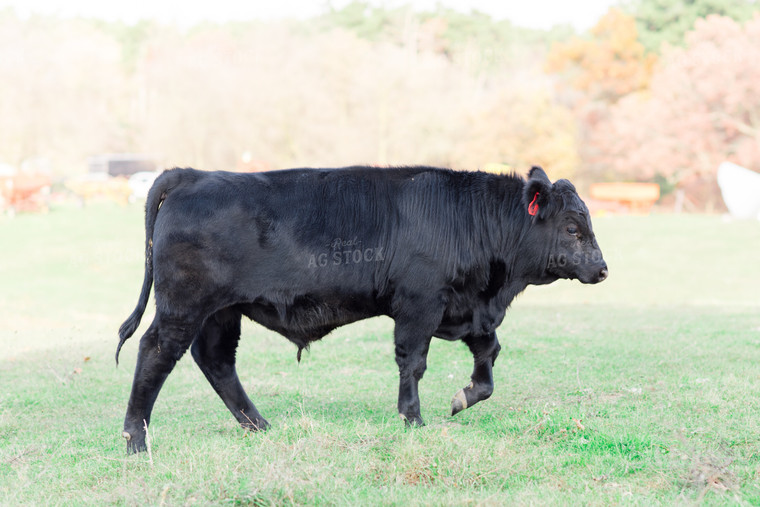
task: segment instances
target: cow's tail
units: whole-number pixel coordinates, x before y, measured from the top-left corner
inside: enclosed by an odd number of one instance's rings
[[[147,196],[145,217],[145,230],[146,234],[145,245],[145,269],[142,289],[135,309],[119,328],[119,336],[120,340],[117,347],[115,358],[118,366],[120,350],[127,339],[131,337],[139,325],[147,305],[153,282],[153,232],[158,212],[170,189],[175,186],[179,175],[177,171],[167,171],[157,179],[151,188]]]

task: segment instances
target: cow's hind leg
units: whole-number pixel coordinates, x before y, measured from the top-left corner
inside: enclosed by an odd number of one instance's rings
[[[197,331],[198,325],[188,324],[184,321],[162,318],[157,314],[153,322],[141,339],[131,393],[125,418],[123,435],[127,440],[127,451],[132,453],[146,450],[146,429],[150,421],[151,413],[158,394],[164,382],[176,363],[186,351]]]
[[[468,336],[464,340],[472,352],[474,359],[474,368],[471,377],[471,383],[466,387],[458,391],[451,402],[451,413],[454,415],[478,402],[490,398],[494,387],[492,369],[500,350],[500,346],[496,334],[493,332],[483,336]]]
[[[232,309],[225,309],[219,311],[207,319],[200,334],[192,344],[191,353],[194,359],[215,391],[242,426],[252,430],[266,429],[269,425],[258,411],[245,392],[239,380],[235,365],[235,355],[241,331],[241,313]]]

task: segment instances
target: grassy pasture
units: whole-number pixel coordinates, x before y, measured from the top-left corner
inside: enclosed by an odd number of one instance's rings
[[[245,323],[238,359],[242,382],[272,428],[265,433],[249,434],[239,428],[188,355],[178,364],[158,398],[151,427],[151,455],[126,456],[121,432],[140,333],[151,319],[149,310],[138,334],[125,344],[119,368],[113,362],[118,327],[135,305],[142,277],[142,211],[139,206],[116,207],[103,204],[82,209],[59,208],[46,215],[0,219],[0,504],[250,505],[293,504],[663,504],[760,504],[760,223],[727,221],[717,216],[601,217],[594,224],[611,271],[609,280],[595,287],[567,281],[529,289],[515,301],[498,333],[503,349],[495,368],[496,390],[492,398],[452,418],[447,415],[452,395],[469,381],[472,359],[464,344],[433,341],[420,395],[426,428],[406,430],[395,414],[397,379],[389,319],[373,319],[342,328],[313,346],[297,365],[294,345],[253,323]]]

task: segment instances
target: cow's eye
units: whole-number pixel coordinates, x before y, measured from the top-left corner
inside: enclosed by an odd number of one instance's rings
[[[576,235],[578,234],[578,230],[576,226],[571,225],[567,227],[567,233],[571,235]]]

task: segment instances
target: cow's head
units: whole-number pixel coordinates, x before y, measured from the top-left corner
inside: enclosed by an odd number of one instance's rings
[[[543,243],[541,251],[548,252],[544,275],[549,280],[558,278],[577,279],[584,283],[597,283],[605,280],[608,274],[608,269],[594,235],[588,209],[577,193],[576,189],[568,180],[562,179],[552,184],[543,170],[539,167],[533,167],[529,173],[529,178],[524,187],[523,203],[532,219],[535,234],[531,234],[532,241]]]

